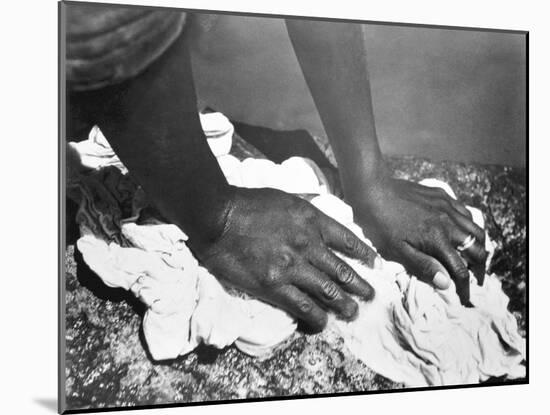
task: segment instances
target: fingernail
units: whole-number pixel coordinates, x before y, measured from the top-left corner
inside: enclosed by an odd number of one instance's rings
[[[450,284],[450,277],[439,270],[435,275],[433,279],[433,283],[437,288],[441,289],[445,289],[449,288]]]
[[[364,287],[360,296],[361,297],[363,301],[369,302],[370,301],[374,298],[375,294],[375,292],[372,286],[368,285]]]
[[[355,319],[358,315],[358,305],[355,301],[351,301],[351,302],[347,304],[342,313],[342,317],[346,320],[350,321]]]

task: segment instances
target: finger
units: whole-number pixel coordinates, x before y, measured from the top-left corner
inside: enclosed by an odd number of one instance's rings
[[[314,298],[326,309],[335,313],[344,319],[351,320],[357,316],[358,306],[356,302],[352,299],[333,281],[325,274],[309,264],[304,264],[297,269],[297,274],[293,276],[292,281],[300,290]]]
[[[463,251],[459,251],[459,253],[468,263],[469,267],[473,272],[479,285],[483,284],[485,272],[485,263],[487,255],[483,245],[477,240],[474,244]],[[468,236],[469,235],[459,229],[455,229],[451,233],[451,242],[457,247],[461,245]]]
[[[472,235],[477,239],[474,245],[461,253],[463,257],[467,259],[479,285],[483,285],[486,270],[485,266],[488,253],[485,249],[485,240],[486,236],[485,231],[471,220],[469,219],[465,220],[461,217],[456,217],[452,219],[464,230],[470,235]],[[466,237],[465,235],[464,238],[458,241],[453,241],[457,246],[461,245]]]
[[[437,240],[433,240],[426,253],[432,255],[444,266],[455,283],[458,294],[463,304],[467,304],[469,301],[470,286],[469,281],[469,271],[464,261],[447,238],[437,238]]]
[[[307,328],[313,332],[319,332],[323,330],[327,323],[327,313],[319,307],[312,298],[296,287],[290,285],[287,285],[272,293],[267,301],[271,302],[283,309],[300,321],[306,324]]]
[[[467,234],[473,235],[476,239],[476,241],[484,245],[485,241],[485,231],[471,220],[472,219],[467,219],[463,217],[458,217],[451,217]]]
[[[371,268],[374,266],[374,260],[377,255],[372,249],[351,231],[333,219],[322,213],[320,215],[321,235],[323,240],[328,246],[345,254],[353,258],[361,260],[364,263]]]
[[[453,208],[463,216],[468,219],[470,220],[472,219],[472,215],[470,211],[460,202],[459,201],[449,197],[449,200]]]
[[[468,263],[475,264],[484,262],[486,257],[486,253],[484,247],[479,240],[475,239],[473,245],[466,247],[466,249],[459,251]],[[451,243],[456,247],[457,251],[464,243],[467,239],[471,238],[471,234],[466,232],[452,224],[448,231]]]
[[[434,187],[422,185],[418,184],[415,188],[420,194],[434,198],[440,199],[446,205],[453,208],[457,212],[467,218],[472,219],[472,214],[462,203],[455,199],[445,192],[445,190],[439,187]]]
[[[418,250],[409,244],[405,244],[402,248],[403,258],[402,262],[408,272],[415,276],[422,281],[430,284],[439,289],[448,289],[451,283],[451,279],[445,267],[438,261],[434,258]]]
[[[371,300],[374,296],[374,290],[370,284],[362,278],[359,275],[353,268],[328,249],[324,247],[318,247],[311,250],[308,255],[310,263],[329,276],[332,280],[337,282],[343,289],[349,293],[360,296],[367,301]]]
[[[485,278],[486,270],[486,268],[485,263],[478,263],[480,264],[471,265],[471,270],[473,273],[479,286],[483,286]]]
[[[471,219],[472,216],[470,211],[459,201],[451,197],[444,191],[439,193],[439,197],[449,214],[457,214],[467,219]]]

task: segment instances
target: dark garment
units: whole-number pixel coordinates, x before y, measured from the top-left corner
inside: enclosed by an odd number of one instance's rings
[[[68,88],[75,91],[90,90],[119,83],[135,76],[141,72],[164,52],[180,34],[186,20],[186,13],[172,10],[126,7],[113,5],[69,4],[67,8],[66,24],[66,76]]]

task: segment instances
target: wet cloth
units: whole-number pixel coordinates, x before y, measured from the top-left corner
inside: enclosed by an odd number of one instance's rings
[[[221,348],[233,343],[242,351],[254,356],[266,355],[295,331],[297,325],[287,313],[260,301],[228,293],[214,277],[196,261],[185,244],[187,236],[175,225],[163,223],[151,208],[142,190],[134,184],[98,128],[94,128],[87,141],[69,144],[70,148],[81,156],[81,174],[69,179],[69,193],[79,204],[77,219],[82,234],[76,245],[90,267],[107,285],[129,289],[148,306],[143,323],[146,342],[154,359],[168,359],[192,351],[200,342]],[[342,337],[349,350],[373,370],[395,381],[414,386],[474,383],[498,376],[513,378],[524,376],[525,343],[518,333],[515,318],[507,310],[508,300],[496,275],[487,275],[481,288],[471,277],[471,308],[462,307],[452,285],[448,290],[437,290],[407,274],[400,264],[383,260],[380,268],[371,269],[349,258],[343,258],[375,288],[375,298],[369,302],[359,302],[359,317],[354,322],[345,322],[330,316],[327,328]],[[201,122],[209,143],[229,184],[248,187],[271,187],[294,193],[319,194],[311,201],[315,206],[347,227],[372,247],[354,221],[351,207],[329,193],[311,162],[301,158],[292,158],[280,164],[258,159],[238,160],[230,154],[232,126],[221,114],[201,115]],[[452,190],[442,182],[431,181],[424,184]],[[483,226],[481,212],[472,209],[476,221]],[[488,240],[487,250],[494,250]]]

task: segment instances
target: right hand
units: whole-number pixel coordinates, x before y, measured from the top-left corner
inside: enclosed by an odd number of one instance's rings
[[[457,293],[463,305],[470,305],[470,268],[481,286],[483,282],[487,253],[485,249],[485,231],[475,224],[469,211],[459,202],[448,195],[443,189],[426,187],[406,180],[394,179],[386,173],[379,176],[377,180],[370,179],[367,190],[355,193],[362,196],[353,204],[356,219],[385,258],[403,264],[409,273],[439,289],[447,289],[453,279]],[[467,250],[461,253],[456,249],[469,235],[475,236],[476,242]]]
[[[311,331],[320,331],[325,327],[327,320],[327,311],[335,312],[338,317],[348,320],[355,318],[358,311],[358,304],[349,295],[356,295],[365,300],[371,300],[374,294],[374,289],[348,265],[331,251],[333,249],[360,260],[372,268],[376,253],[349,230],[321,212],[310,203],[297,197],[278,190],[265,188],[257,189],[234,188],[221,235],[213,242],[194,245],[191,239],[191,247],[203,265],[223,283],[243,290],[263,300],[281,308],[305,324]]]

